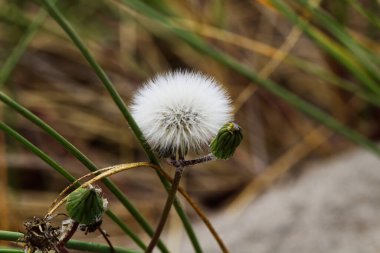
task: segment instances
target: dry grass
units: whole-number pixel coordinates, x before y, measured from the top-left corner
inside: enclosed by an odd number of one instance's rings
[[[61,6],[66,15],[84,39],[90,50],[111,78],[124,99],[128,104],[136,88],[155,73],[177,68],[191,68],[210,74],[225,85],[236,105],[236,121],[243,127],[245,139],[233,158],[228,161],[219,161],[191,168],[185,173],[184,188],[207,210],[232,210],[235,206],[240,210],[279,178],[309,159],[319,159],[334,154],[352,146],[346,140],[325,130],[273,95],[209,58],[196,52],[150,20],[119,4],[116,0],[99,1],[81,1],[78,5],[67,2]],[[345,79],[352,79],[346,71],[340,72],[341,66],[329,57],[265,1],[168,1],[169,5],[181,18],[176,22],[202,36],[215,46],[254,69],[259,70],[262,76],[274,80],[368,136],[376,139],[379,135],[378,110],[365,102],[311,74],[306,73],[293,65],[289,58],[299,58],[321,66]],[[48,19],[29,46],[5,87],[6,91],[61,133],[101,167],[122,163],[147,160],[117,109],[93,72],[53,20]],[[20,230],[21,219],[44,212],[56,194],[66,185],[64,180],[10,139],[4,140],[0,134],[0,216],[5,217],[12,213],[13,218],[0,220],[0,229]],[[112,178],[152,222],[156,219],[164,202],[165,194],[156,176],[151,172],[135,170]],[[57,143],[30,123],[5,108],[0,107],[3,111],[2,117],[40,148],[46,151],[76,176],[84,175],[85,169]],[[0,64],[5,60],[10,50],[18,40],[25,27],[14,22],[0,22]],[[31,3],[18,4],[0,0],[0,5],[14,8],[27,19],[33,18],[37,7]],[[349,26],[351,31],[378,48],[378,42],[357,28],[367,25],[359,16],[354,15],[355,23]],[[111,202],[112,208],[133,224],[119,204]],[[9,172],[9,193],[5,195],[4,183],[7,179],[6,166]],[[110,233],[116,236],[118,230],[110,229]],[[177,223],[173,221],[170,226],[177,227]],[[9,195],[10,204],[5,204]],[[2,12],[1,20],[6,19]]]

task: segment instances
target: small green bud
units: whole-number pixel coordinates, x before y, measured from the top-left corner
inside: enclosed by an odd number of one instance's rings
[[[100,188],[96,188],[90,185],[89,187],[85,188],[80,187],[71,193],[68,197],[66,204],[66,209],[70,218],[81,224],[89,225],[95,223],[100,219],[107,208],[108,203],[106,199],[102,197]]]
[[[221,128],[216,136],[212,141],[210,145],[211,151],[213,155],[219,159],[227,159],[231,157],[234,153],[236,149],[239,145],[243,137],[241,129],[236,123],[231,122],[226,124]]]

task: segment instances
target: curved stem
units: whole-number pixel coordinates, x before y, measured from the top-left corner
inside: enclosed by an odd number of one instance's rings
[[[61,13],[57,7],[48,0],[41,0],[50,14],[62,28],[81,52],[84,57],[93,69],[104,85],[110,95],[128,123],[131,129],[146,153],[151,162],[159,166],[158,160],[151,148],[145,139],[141,130],[127,108],[127,107],[121,97],[104,71],[97,63],[95,59],[76,33],[69,23]],[[178,201],[175,198],[174,202],[174,206],[178,214],[182,221],[186,231],[197,253],[201,253],[202,251],[198,240],[188,218]],[[129,206],[127,208],[143,228],[149,235],[152,235],[152,231],[149,225],[142,216],[140,217],[138,211],[130,209],[131,204],[126,202],[128,199],[123,199],[122,203]],[[158,171],[157,174],[165,188],[165,189],[169,189],[169,183]],[[169,252],[163,243],[159,242],[159,246],[162,252]]]
[[[172,205],[175,199],[176,193],[178,189],[180,181],[181,178],[183,173],[184,167],[180,165],[176,167],[176,170],[171,189],[170,191],[163,210],[161,217],[154,234],[149,245],[145,252],[146,253],[151,253],[156,245],[166,222]]]
[[[67,171],[54,160],[50,157],[44,152],[22,136],[13,129],[6,124],[0,120],[0,130],[4,131],[8,135],[15,139],[49,165],[70,182],[77,182],[74,184],[79,187],[80,185],[76,180],[76,178]],[[143,250],[147,247],[138,236],[116,215],[110,210],[107,210],[106,213],[138,246]],[[1,93],[0,96],[1,99]]]
[[[72,220],[71,228],[64,234],[63,238],[61,238],[57,246],[57,247],[60,251],[61,252],[67,252],[67,250],[65,250],[65,244],[70,240],[77,230],[79,223]]]

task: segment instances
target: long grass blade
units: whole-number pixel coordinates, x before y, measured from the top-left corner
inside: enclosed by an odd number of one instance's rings
[[[17,45],[14,47],[9,56],[0,69],[0,88],[5,85],[17,63],[20,59],[24,53],[29,44],[30,43],[44,21],[47,15],[46,10],[42,9],[38,12],[37,16],[27,29],[26,31],[20,39]]]
[[[38,126],[51,136],[57,141],[84,165],[91,171],[96,171],[97,169],[94,163],[81,152],[73,145],[51,127],[34,114],[2,92],[0,92],[0,100],[32,122]],[[146,220],[130,202],[124,194],[112,181],[108,179],[104,179],[103,182],[110,190],[129,211],[136,220],[143,228],[143,229],[152,234],[153,234],[153,230],[147,222]],[[165,246],[161,242],[159,245],[163,250],[164,252],[168,252]]]
[[[308,23],[301,17],[296,14],[293,10],[282,1],[276,0],[269,0],[276,8],[279,11],[292,22],[305,32],[309,36],[323,49],[334,58],[343,65],[364,85],[370,90],[380,96],[380,88],[377,82],[370,76],[365,68],[356,61],[354,57],[350,54],[348,50],[344,48],[336,42]]]
[[[87,242],[75,240],[71,240],[65,245],[70,249],[79,250],[88,252],[107,253],[111,252],[109,246],[107,245]],[[0,240],[10,241],[17,242],[23,235],[22,233],[0,230]],[[132,250],[126,249],[118,247],[114,247],[115,251],[115,253],[141,253],[143,252]],[[1,251],[4,252],[23,252],[25,251],[20,251],[16,249],[12,249],[11,251]]]
[[[75,45],[76,45],[104,85],[131,128],[133,132],[149,158],[150,162],[159,166],[158,160],[152,151],[150,146],[146,141],[140,129],[129,112],[124,102],[108,77],[101,67],[97,63],[89,51],[69,23],[55,6],[48,0],[43,0],[44,5],[51,15],[72,40]],[[200,246],[199,242],[193,230],[190,222],[177,199],[174,202],[174,206],[184,225],[186,231],[193,245],[197,252],[202,252]],[[166,190],[170,190],[170,185],[163,175],[157,173]],[[150,235],[153,235],[149,230],[144,230]]]
[[[380,80],[379,66],[375,64],[379,63],[379,58],[374,54],[369,52],[357,41],[347,32],[345,27],[341,24],[337,22],[334,18],[325,11],[317,7],[314,7],[305,1],[297,0],[298,3],[304,8],[309,11],[319,24],[326,30],[330,32],[329,34],[334,37],[343,45],[352,52],[352,54],[359,63],[366,68],[371,75],[378,81]]]
[[[22,145],[33,153],[46,163],[65,178],[71,183],[76,181],[76,178],[69,172],[61,166],[53,159],[48,155],[40,149],[25,138],[12,128],[3,122],[0,121],[0,130],[1,130],[14,139],[22,144]],[[145,250],[146,246],[142,241],[123,221],[116,215],[110,210],[107,210],[106,213],[137,245],[141,248]],[[77,183],[74,185],[78,186],[81,184]]]
[[[1,130],[5,133],[19,142],[25,147],[37,156],[51,167],[65,178],[70,182],[74,182],[76,179],[74,176],[61,166],[54,160],[48,155],[36,146],[26,139],[16,131],[5,123],[1,121],[0,122],[0,130]]]
[[[295,94],[283,87],[270,80],[263,79],[255,72],[240,63],[235,59],[221,52],[208,44],[196,35],[176,26],[167,18],[145,4],[136,0],[123,0],[124,3],[143,14],[155,19],[159,23],[175,34],[185,42],[201,52],[213,58],[220,63],[234,70],[238,73],[271,92],[310,117],[316,120],[350,140],[366,148],[380,156],[380,148],[373,142],[357,132],[345,126],[334,118],[308,102],[302,99]]]
[[[380,19],[378,16],[362,6],[361,3],[360,4],[358,0],[345,0],[354,8],[363,16],[368,19],[368,21],[379,29],[380,29]]]

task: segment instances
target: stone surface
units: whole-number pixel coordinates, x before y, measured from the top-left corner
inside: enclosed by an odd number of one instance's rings
[[[234,216],[225,213],[211,217],[212,222],[225,241],[231,253],[325,253],[329,252],[340,253],[369,253],[380,252],[380,159],[368,152],[360,150],[353,150],[334,158],[315,164],[307,165],[306,172],[301,176],[293,181],[277,184],[255,201],[238,217],[230,218]],[[205,252],[221,252],[203,225],[199,224],[196,228]],[[191,246],[187,245],[183,252],[193,252]]]

